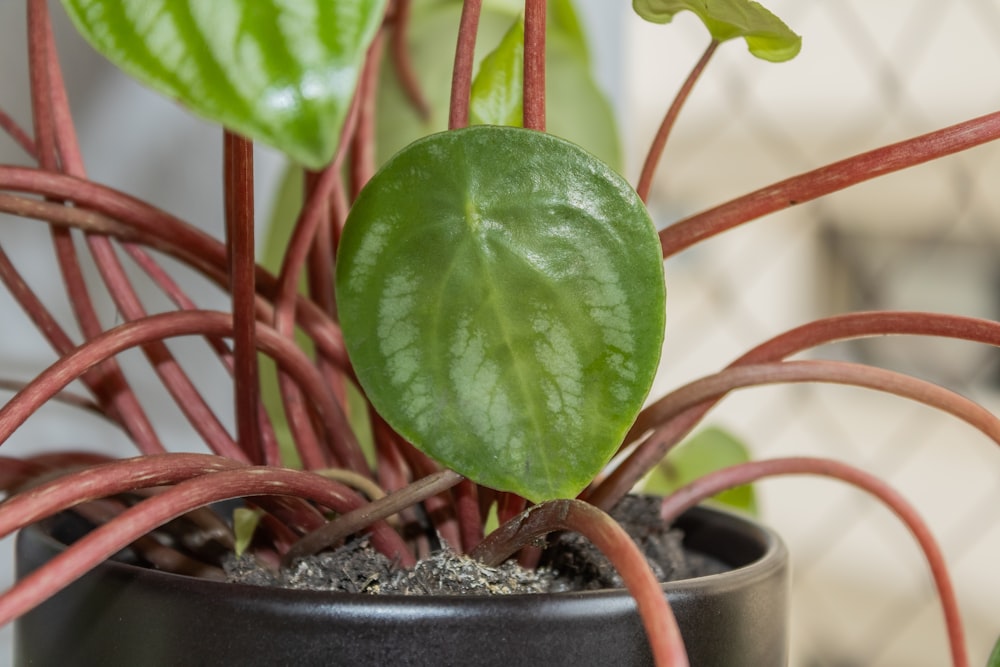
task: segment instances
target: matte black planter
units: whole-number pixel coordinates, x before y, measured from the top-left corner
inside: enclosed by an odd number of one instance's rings
[[[57,666],[298,665],[423,665],[531,666],[651,665],[648,645],[631,597],[625,591],[484,597],[380,597],[265,588],[205,581],[109,561],[15,623],[15,664],[34,667]],[[775,533],[734,515],[698,508],[685,515],[677,524],[686,532],[685,545],[737,567],[730,572],[665,585],[683,634],[693,666],[701,667],[783,667],[787,662],[787,552]],[[60,543],[35,526],[21,532],[17,542],[18,576],[30,572],[62,549]]]

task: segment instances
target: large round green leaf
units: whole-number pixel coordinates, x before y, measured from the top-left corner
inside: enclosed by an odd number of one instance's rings
[[[648,393],[659,357],[664,325],[664,288],[660,245],[649,216],[633,189],[611,169],[579,147],[547,134],[511,127],[478,126],[419,139],[390,160],[361,193],[347,221],[338,255],[337,298],[346,345],[361,383],[376,408],[395,429],[436,460],[488,487],[516,492],[534,501],[577,494],[611,457]]]
[[[387,0],[61,0],[80,33],[109,60],[150,87],[177,100],[200,115],[247,136],[276,146],[307,167],[320,168],[332,159],[366,51],[382,20]]]

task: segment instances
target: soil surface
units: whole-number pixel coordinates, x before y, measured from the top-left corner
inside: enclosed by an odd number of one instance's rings
[[[582,536],[567,533],[550,540],[540,567],[533,570],[525,569],[510,561],[497,568],[491,568],[444,548],[410,569],[401,568],[371,547],[367,538],[356,539],[335,550],[297,561],[293,567],[277,573],[259,566],[252,557],[231,558],[223,564],[230,581],[258,585],[358,593],[419,595],[434,594],[501,594],[555,592],[623,587],[622,581],[605,557]],[[623,500],[612,513],[642,549],[660,581],[673,581],[725,571],[728,567],[715,559],[683,548],[681,532],[674,530],[664,531],[658,515],[659,501],[655,498],[631,496]]]

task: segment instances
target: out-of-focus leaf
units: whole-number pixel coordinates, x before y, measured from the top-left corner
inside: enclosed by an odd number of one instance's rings
[[[61,2],[78,30],[98,51],[127,73],[200,115],[251,138],[275,146],[306,166],[318,169],[332,159],[368,48],[382,21],[387,0],[66,0]]]
[[[644,492],[660,495],[666,495],[706,474],[725,467],[749,461],[750,453],[745,444],[729,433],[719,428],[711,427],[697,433],[668,454],[647,477],[642,486]],[[715,496],[716,501],[756,516],[758,509],[753,486],[747,485],[728,490]]]
[[[455,53],[455,40],[461,9],[461,0],[414,0],[409,35],[410,51],[421,89],[432,111],[428,120],[421,119],[404,94],[394,67],[387,60],[380,83],[377,111],[378,158],[381,163],[417,138],[447,129],[452,67]],[[567,0],[558,0],[549,4],[550,22],[547,32],[547,131],[580,145],[617,170],[622,168],[621,146],[611,105],[592,79],[585,41],[571,3]],[[490,0],[484,3],[477,40],[477,63],[497,46],[523,8],[523,0]]]
[[[997,642],[994,647],[987,662],[986,667],[1000,667],[1000,638],[998,638]]]
[[[475,124],[488,124],[522,127],[524,28],[523,19],[517,18],[496,49],[484,58],[472,86],[470,106],[470,123]]]

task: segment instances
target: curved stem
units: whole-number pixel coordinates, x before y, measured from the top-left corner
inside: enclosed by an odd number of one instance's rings
[[[770,185],[674,223],[659,233],[665,259],[697,243],[729,229],[769,214],[883,175],[977,146],[1000,137],[1000,111],[854,156]]]
[[[412,12],[412,0],[397,0],[390,40],[391,57],[401,86],[405,95],[423,122],[429,121],[431,114],[431,110],[422,91],[413,63],[408,44],[408,35]]]
[[[224,500],[256,496],[288,496],[304,498],[340,512],[347,512],[359,505],[360,499],[340,484],[308,472],[262,467],[247,467],[201,475],[180,483],[124,512],[112,521],[97,528],[0,595],[0,626],[24,614],[115,553],[136,538],[193,509]],[[390,558],[406,559],[408,552],[400,537],[383,523],[373,525],[372,540],[374,546]]]
[[[635,600],[650,644],[656,666],[687,666],[688,661],[679,629],[662,588],[642,553],[624,529],[606,513],[587,503],[577,500],[560,499],[541,503],[530,508],[492,533],[470,555],[490,566],[497,566],[526,545],[553,531],[569,530],[580,533],[593,543],[612,563]]]
[[[902,521],[917,541],[928,562],[945,617],[953,665],[957,667],[967,667],[968,659],[960,613],[955,593],[942,552],[931,532],[917,511],[899,494],[879,478],[851,466],[829,459],[801,457],[749,462],[707,474],[665,498],[661,507],[661,518],[668,523],[674,521],[679,515],[699,502],[727,489],[755,482],[761,479],[782,475],[819,475],[844,481],[876,497]]]
[[[755,347],[733,362],[729,367],[776,361],[802,351],[833,342],[863,337],[889,335],[920,335],[953,338],[1000,346],[1000,323],[982,319],[922,312],[907,312],[876,311],[842,315],[818,320],[790,330]],[[641,479],[674,446],[689,433],[722,396],[687,409],[666,422],[654,418],[653,414],[662,409],[658,401],[647,406],[639,416],[624,440],[626,444],[634,442],[651,430],[655,429],[610,475],[584,494],[587,500],[603,508],[610,508]]]
[[[681,110],[699,78],[721,42],[713,39],[688,76],[670,106],[660,126],[648,152],[635,190],[643,202],[647,202],[655,171],[659,163],[671,131]]]
[[[152,341],[176,336],[191,335],[224,337],[232,335],[232,317],[226,313],[207,311],[183,311],[155,315],[113,328],[61,358],[37,376],[20,392],[0,409],[0,444],[45,402],[93,365],[125,350]],[[260,350],[274,357],[280,366],[301,385],[304,394],[310,397],[324,426],[330,431],[332,441],[343,460],[365,460],[338,401],[330,392],[321,374],[296,345],[270,328],[258,323],[257,340]]]

